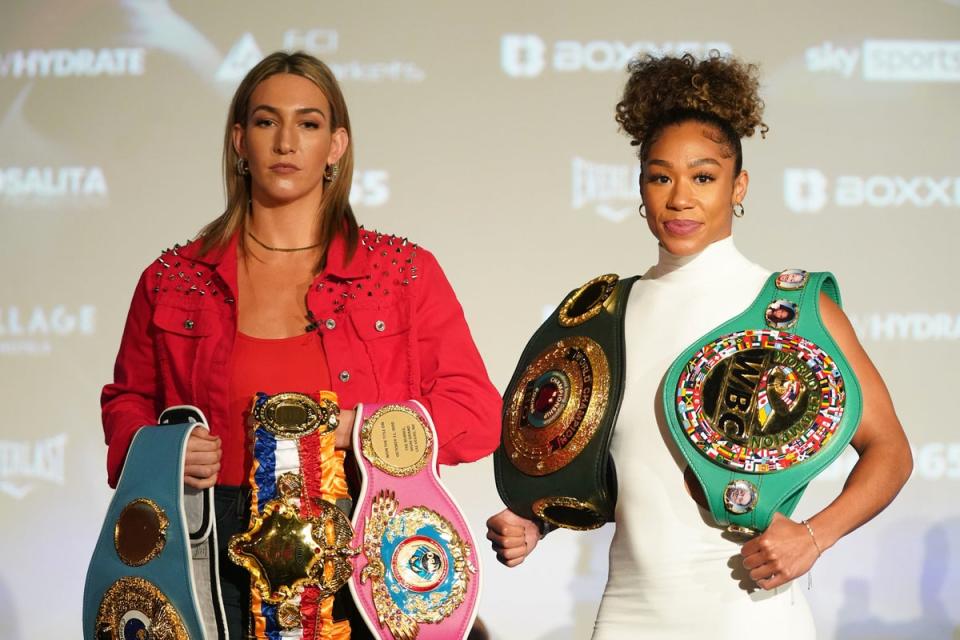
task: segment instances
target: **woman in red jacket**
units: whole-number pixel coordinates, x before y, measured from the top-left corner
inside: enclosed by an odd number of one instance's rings
[[[103,389],[102,405],[110,484],[115,487],[133,434],[142,426],[155,424],[159,413],[168,405],[197,405],[209,420],[210,433],[197,429],[188,442],[183,482],[198,489],[215,485],[220,547],[247,524],[243,488],[251,466],[247,416],[254,393],[335,391],[341,410],[335,446],[349,449],[356,403],[417,399],[432,413],[438,431],[440,463],[449,464],[475,460],[490,453],[498,444],[500,396],[490,382],[451,287],[433,256],[407,239],[359,229],[349,204],[353,165],[350,124],[342,93],[330,69],[308,54],[273,53],[253,68],[239,85],[231,105],[224,140],[224,172],[228,201],[225,213],[202,229],[196,240],[163,253],[143,272],[134,294],[115,367],[114,382]],[[232,637],[240,637],[246,616],[249,575],[228,561],[221,547],[221,581]]]

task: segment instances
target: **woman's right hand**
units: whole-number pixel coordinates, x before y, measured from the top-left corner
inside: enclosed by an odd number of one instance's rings
[[[513,567],[522,563],[525,559],[535,548],[541,537],[540,530],[536,523],[513,513],[510,509],[506,509],[488,519],[487,524],[488,529],[487,538],[491,543],[499,561],[508,567]]]
[[[203,428],[195,428],[187,441],[184,468],[184,483],[188,486],[198,489],[205,489],[215,485],[220,467],[222,451],[220,438],[210,434],[208,430]]]

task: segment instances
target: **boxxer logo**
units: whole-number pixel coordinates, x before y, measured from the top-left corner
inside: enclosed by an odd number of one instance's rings
[[[827,203],[827,181],[825,177],[820,171],[813,169],[787,169],[784,173],[784,193],[786,204],[792,211],[800,213],[820,211]]]
[[[530,34],[507,34],[502,37],[501,44],[501,66],[508,75],[515,77],[533,77],[539,75],[545,67],[545,46],[543,42],[538,36]]]
[[[597,72],[622,71],[632,59],[647,53],[655,55],[690,53],[702,57],[714,49],[725,55],[733,50],[727,42],[705,42],[683,41],[658,43],[646,41],[627,42],[616,40],[592,40],[583,42],[574,40],[558,40],[549,47],[538,34],[506,34],[501,37],[501,67],[507,75],[520,78],[531,78],[541,75],[549,66],[555,72],[576,72],[580,71]]]
[[[865,207],[878,208],[894,208],[904,206],[917,208],[960,207],[960,177],[915,176],[911,177],[878,175],[868,176],[837,176],[832,182],[818,169],[786,169],[784,173],[784,193],[785,203],[790,210],[799,213],[819,212],[829,204],[843,208]]]

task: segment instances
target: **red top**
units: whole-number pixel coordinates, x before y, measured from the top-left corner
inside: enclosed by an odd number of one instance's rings
[[[433,254],[403,239],[361,229],[360,240],[350,260],[344,238],[338,235],[328,249],[326,269],[315,277],[307,296],[307,308],[315,319],[315,335],[320,336],[332,385],[342,407],[351,408],[362,402],[420,401],[430,411],[438,431],[438,461],[446,465],[478,459],[490,453],[499,443],[501,399],[489,379],[466,324],[461,306]],[[200,257],[197,242],[165,252],[144,271],[134,293],[114,371],[114,382],[105,386],[101,398],[109,483],[115,486],[132,437],[141,426],[154,424],[164,407],[181,404],[195,405],[206,415],[212,433],[224,437],[229,426],[230,367],[237,342],[237,237],[225,247]]]
[[[258,392],[273,394],[284,392],[296,392],[313,395],[320,390],[330,389],[330,378],[321,340],[315,332],[279,339],[257,338],[238,332],[233,351],[230,372],[228,423],[227,428],[220,431],[222,450],[221,469],[218,478],[218,484],[239,486],[245,484],[253,460],[247,437],[247,422],[254,396]]]

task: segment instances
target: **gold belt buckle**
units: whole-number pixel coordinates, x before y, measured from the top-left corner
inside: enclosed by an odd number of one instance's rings
[[[258,423],[277,438],[286,439],[298,439],[320,430],[322,434],[335,430],[339,423],[339,406],[331,400],[322,399],[318,402],[306,394],[290,392],[259,396],[254,404],[253,417]]]
[[[756,536],[759,532],[752,528],[734,524],[729,524],[727,530],[729,533],[741,536],[750,537]]]

